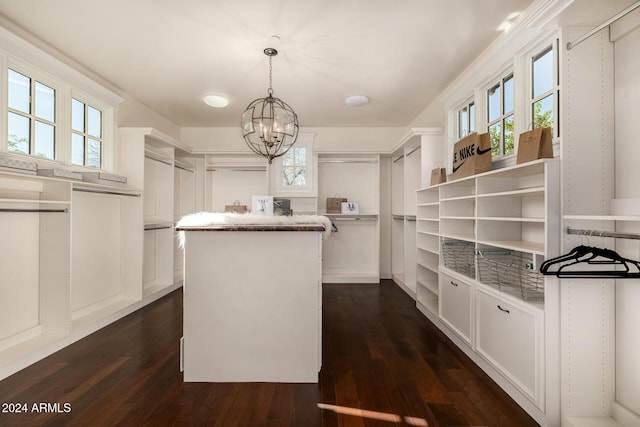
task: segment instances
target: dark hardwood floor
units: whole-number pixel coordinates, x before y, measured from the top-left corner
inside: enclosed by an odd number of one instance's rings
[[[323,285],[323,367],[318,384],[226,383],[183,383],[179,367],[179,341],[182,327],[182,290],[177,291],[0,382],[0,402],[6,411],[10,403],[27,405],[27,413],[0,413],[0,426],[94,426],[111,425],[134,426],[381,426],[402,425],[427,426],[533,426],[538,425],[416,310],[414,301],[389,280],[378,285]]]

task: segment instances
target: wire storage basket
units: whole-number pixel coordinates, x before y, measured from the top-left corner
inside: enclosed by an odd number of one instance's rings
[[[544,300],[544,278],[535,268],[531,255],[515,251],[494,249],[476,250],[476,260],[478,268],[479,281],[483,283],[494,287],[501,291],[509,293],[516,294],[526,301],[540,300]]]
[[[452,239],[443,239],[441,242],[441,252],[443,255],[444,266],[447,268],[462,274],[475,280],[475,252],[474,243],[470,242]]]

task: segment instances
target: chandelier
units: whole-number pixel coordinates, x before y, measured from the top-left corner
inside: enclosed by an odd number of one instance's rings
[[[297,116],[291,107],[278,98],[273,97],[272,80],[272,57],[278,54],[277,49],[267,48],[263,51],[269,58],[269,85],[267,97],[257,99],[251,102],[243,114],[241,126],[243,138],[250,149],[254,152],[268,159],[270,165],[274,158],[284,155],[294,144],[297,138],[299,129]]]

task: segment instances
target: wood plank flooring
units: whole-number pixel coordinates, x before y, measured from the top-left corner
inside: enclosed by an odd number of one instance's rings
[[[183,383],[179,367],[179,339],[182,333],[182,294],[179,290],[0,382],[0,402],[7,410],[10,403],[27,405],[27,413],[0,413],[0,426],[303,426],[356,426],[360,427],[404,425],[423,426],[533,426],[538,425],[416,310],[414,302],[392,282],[385,280],[380,285],[328,284],[323,285],[323,365],[318,384],[229,383]]]

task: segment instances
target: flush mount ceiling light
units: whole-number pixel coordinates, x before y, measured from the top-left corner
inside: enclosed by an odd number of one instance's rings
[[[348,106],[353,107],[357,107],[365,105],[369,103],[369,98],[365,96],[361,95],[353,95],[355,96],[350,96],[345,99],[345,104]]]
[[[218,108],[222,108],[226,107],[229,103],[228,99],[224,97],[216,95],[208,95],[204,97],[204,102],[208,105],[212,107]]]
[[[273,97],[272,80],[272,58],[278,54],[277,50],[272,48],[266,48],[263,53],[269,57],[269,85],[267,97],[257,99],[251,102],[243,114],[241,124],[243,138],[252,151],[268,159],[270,165],[274,158],[284,155],[294,144],[297,138],[299,129],[297,116],[293,109],[280,99]]]

